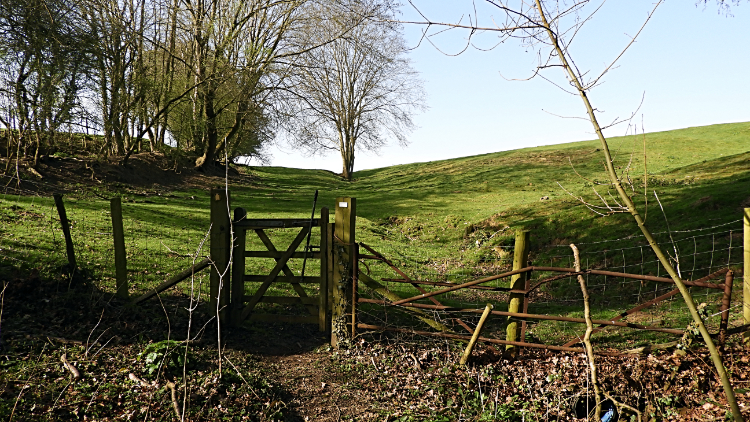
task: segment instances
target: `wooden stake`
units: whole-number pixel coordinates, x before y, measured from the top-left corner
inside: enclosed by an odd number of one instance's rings
[[[460,365],[465,365],[467,362],[471,354],[475,344],[483,327],[485,321],[493,308],[493,304],[487,303],[484,311],[472,335],[471,339],[468,344],[460,361]]]
[[[720,309],[721,313],[719,331],[719,347],[723,352],[726,341],[729,318],[729,313],[731,306],[731,298],[733,287],[733,278],[734,273],[730,269],[725,276],[724,292]]]
[[[127,275],[127,263],[122,215],[121,198],[118,196],[111,199],[110,202],[112,224],[114,247],[115,269],[116,289],[116,295],[121,298],[127,299],[129,295],[129,287]]]
[[[332,347],[338,347],[341,342],[348,339],[350,331],[347,326],[351,319],[351,314],[354,304],[350,303],[353,272],[354,266],[352,249],[355,241],[356,198],[336,198],[334,240],[333,244],[334,254],[333,286],[331,342]]]
[[[516,232],[513,265],[513,270],[517,270],[526,267],[528,261],[530,232],[526,230],[520,230]],[[525,299],[525,295],[518,293],[511,293],[507,312],[518,313],[524,308],[523,303]],[[512,276],[509,287],[516,290],[523,290],[529,273],[523,273]],[[512,321],[507,325],[506,340],[514,342],[518,341],[518,322]],[[518,347],[508,344],[505,349],[513,356],[516,356],[518,352]]]
[[[225,189],[212,189],[210,199],[211,221],[210,246],[210,256],[213,263],[210,276],[210,305],[213,313],[219,310],[218,316],[222,322],[226,321],[227,307],[230,302],[230,274],[229,269],[230,235],[229,200]]]
[[[73,244],[70,232],[69,221],[68,221],[64,204],[61,194],[54,194],[53,196],[60,219],[66,245],[66,249],[69,266],[71,273],[75,271],[77,267]]]

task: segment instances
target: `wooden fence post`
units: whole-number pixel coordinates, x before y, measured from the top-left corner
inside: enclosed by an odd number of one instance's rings
[[[329,220],[329,210],[326,206],[320,209],[320,280],[319,313],[319,331],[324,332],[328,330],[328,309],[329,299],[328,295],[329,289],[329,256],[331,251],[328,234],[330,225]]]
[[[335,217],[335,223],[333,247],[334,260],[331,334],[331,345],[337,348],[350,337],[347,323],[351,321],[351,313],[355,311],[355,304],[351,303],[353,271],[355,267],[353,260],[354,256],[353,250],[355,241],[356,203],[355,198],[345,198],[336,198]]]
[[[210,206],[211,216],[210,249],[210,254],[212,262],[210,277],[210,298],[209,303],[213,312],[219,310],[217,317],[223,322],[227,319],[227,309],[230,302],[230,284],[229,259],[231,243],[230,236],[229,199],[225,190],[216,188],[211,190]]]
[[[241,324],[241,317],[244,303],[245,287],[245,280],[244,280],[246,264],[245,260],[246,240],[246,230],[243,228],[238,228],[235,224],[232,258],[231,296],[230,298],[231,318],[233,326]],[[234,222],[238,222],[246,218],[248,212],[243,208],[239,207],[234,209]]]
[[[327,295],[326,318],[326,331],[329,336],[332,330],[332,309],[334,285],[334,273],[337,269],[335,264],[336,260],[336,255],[334,249],[334,239],[335,223],[333,224],[328,224],[328,228],[326,233],[327,253],[327,262],[326,266],[327,272],[326,279],[327,277]]]
[[[65,241],[68,261],[71,274],[76,271],[77,267],[74,249],[70,231],[69,223],[61,194],[54,194],[53,196],[60,219]]]
[[[520,230],[516,232],[513,262],[513,270],[517,270],[527,266],[529,251],[529,242],[530,232],[527,230]],[[519,293],[511,293],[508,308],[508,312],[520,312],[524,307],[525,298],[523,294]],[[512,275],[509,287],[516,290],[523,290],[525,286],[528,273]],[[518,321],[510,321],[507,327],[506,341],[518,341]],[[518,347],[513,345],[507,345],[506,349],[512,356],[516,356],[518,352]]]
[[[750,324],[750,208],[744,208],[743,229],[744,234],[743,249],[744,266],[743,271],[743,308],[744,324]],[[743,335],[743,341],[745,345],[750,345],[750,332],[745,332]]]
[[[110,203],[112,224],[114,247],[116,290],[116,295],[121,298],[127,299],[129,295],[129,287],[127,275],[127,263],[122,215],[122,211],[121,198],[118,196],[111,199]]]

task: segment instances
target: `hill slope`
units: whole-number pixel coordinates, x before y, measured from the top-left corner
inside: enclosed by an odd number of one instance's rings
[[[600,216],[588,210],[576,197],[581,197],[592,205],[602,205],[594,189],[607,199],[606,187],[596,184],[606,179],[597,140],[524,149],[447,160],[404,165],[356,172],[353,182],[347,183],[324,171],[286,169],[278,167],[254,167],[250,171],[259,181],[253,190],[235,189],[237,204],[250,200],[259,214],[281,212],[302,213],[311,206],[312,191],[321,189],[321,204],[332,204],[336,196],[358,197],[358,215],[377,224],[405,220],[422,228],[414,239],[437,242],[436,229],[442,232],[458,221],[463,225],[485,225],[536,228],[553,218],[559,232],[559,223],[568,224],[573,233],[591,237],[604,223],[596,223]],[[738,209],[748,196],[745,184],[750,176],[750,123],[737,123],[685,129],[610,139],[618,170],[632,179],[636,203],[643,208],[644,146],[645,141],[649,189],[649,211],[656,205],[651,190],[656,190],[675,229],[696,228],[714,221],[725,221],[739,218]],[[697,208],[711,210],[710,216],[703,212],[684,219],[698,200]],[[664,218],[650,220],[657,232],[663,229]],[[625,222],[620,214],[610,220]],[[619,236],[633,228],[628,228],[612,235]]]

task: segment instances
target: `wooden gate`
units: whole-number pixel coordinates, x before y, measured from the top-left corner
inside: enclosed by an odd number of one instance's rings
[[[232,225],[234,233],[234,242],[232,251],[231,300],[229,305],[232,323],[239,324],[245,321],[264,321],[302,323],[317,323],[321,331],[325,331],[331,324],[327,313],[329,290],[330,247],[332,236],[332,226],[329,222],[329,213],[327,208],[321,208],[320,218],[306,219],[248,219],[244,208],[236,208]],[[269,303],[304,306],[307,315],[285,315],[262,313],[258,308],[258,303]],[[265,232],[269,229],[279,229],[298,230],[295,238],[286,248],[278,249]],[[246,260],[252,258],[273,258],[277,264],[266,274],[246,274]],[[287,266],[291,259],[319,261],[320,265],[313,275],[296,274]],[[291,286],[297,296],[274,296],[266,294],[273,284],[286,284]],[[312,230],[320,228],[320,244],[306,248],[305,242]],[[255,235],[260,240],[265,250],[247,250],[247,237]],[[317,284],[319,288],[317,296],[309,296],[302,285]],[[248,283],[255,287],[246,289]],[[308,265],[306,273],[311,273]]]

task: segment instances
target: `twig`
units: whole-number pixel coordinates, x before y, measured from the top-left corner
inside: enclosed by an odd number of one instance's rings
[[[186,344],[184,356],[184,363],[182,368],[184,385],[183,394],[184,399],[182,412],[183,416],[187,411],[188,385],[187,369],[188,355],[188,346],[191,340],[191,333],[193,318],[193,313],[200,301],[200,294],[198,294],[198,300],[195,300],[195,271],[192,271],[190,278],[190,304],[188,308],[188,321],[186,337]],[[210,228],[205,234],[192,258],[193,269],[194,267],[195,269],[196,261],[202,250],[203,246],[209,237],[210,235]],[[208,323],[207,321],[205,326],[200,330],[196,336],[202,332]],[[238,372],[241,378],[243,376]],[[200,292],[200,284],[198,290]]]
[[[578,281],[582,292],[584,305],[584,315],[586,323],[586,331],[583,339],[591,373],[590,379],[594,389],[596,401],[595,414],[595,420],[601,420],[602,405],[601,394],[597,374],[597,368],[594,359],[593,347],[590,340],[593,329],[593,324],[591,319],[589,294],[586,285],[586,281],[582,275],[578,275]],[[575,269],[578,273],[581,269],[579,252],[575,244],[569,244],[573,251],[575,262]]]
[[[168,381],[166,385],[169,388],[171,392],[171,397],[173,408],[177,417],[178,420],[182,420],[182,417],[180,412],[176,394],[175,384],[170,381]]]
[[[76,379],[80,378],[80,374],[78,370],[72,364],[68,362],[66,354],[61,355],[61,360],[65,367],[71,372],[74,379]]]
[[[101,337],[108,329],[105,329],[97,338],[94,342],[90,344],[90,341],[91,337],[95,331],[101,323],[105,309],[102,309],[102,314],[101,312],[100,317],[96,324],[90,332],[86,342],[86,350],[83,358],[87,358],[90,350],[94,345],[98,343],[98,342]]]
[[[616,406],[620,408],[624,408],[629,410],[637,415],[637,421],[641,422],[643,420],[642,417],[642,413],[636,408],[628,405],[624,403],[617,400],[612,396],[605,391],[603,394]]]
[[[672,258],[676,264],[676,269],[678,274],[681,279],[682,276],[680,266],[680,259],[679,250],[678,250],[674,240],[672,234],[668,219],[665,212],[661,202],[658,196],[656,191],[654,189],[654,195],[658,203],[664,217],[667,229],[673,248],[675,254]]]
[[[177,252],[176,252],[170,248],[162,241],[160,241],[161,245],[163,246],[171,253],[178,256],[183,257],[195,258],[196,257],[192,254],[185,254]]]
[[[147,388],[151,386],[150,384],[133,373],[129,373],[128,378],[133,381],[138,382],[143,388]]]

